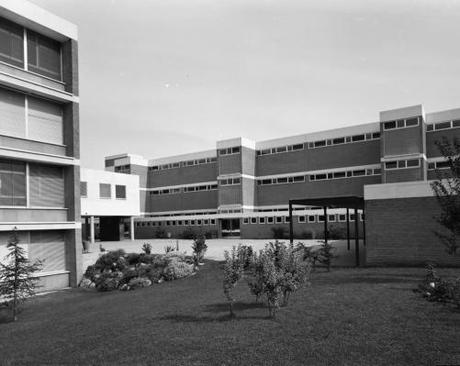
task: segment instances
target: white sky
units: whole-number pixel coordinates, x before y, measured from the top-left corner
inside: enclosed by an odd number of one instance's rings
[[[153,158],[215,148],[215,140],[241,136],[256,140],[262,140],[376,121],[379,111],[423,103],[427,112],[460,107],[460,0],[385,0],[311,1],[301,0],[31,0],[36,4],[76,24],[79,28],[81,157],[83,167],[103,168],[103,156],[126,152]]]

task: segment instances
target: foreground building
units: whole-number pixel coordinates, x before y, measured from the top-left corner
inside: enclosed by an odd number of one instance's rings
[[[426,195],[429,190],[428,181],[436,178],[436,170],[447,168],[435,144],[444,137],[460,138],[460,109],[426,113],[421,105],[380,112],[380,121],[355,126],[265,141],[256,142],[241,138],[218,141],[215,150],[148,160],[136,155],[127,154],[105,157],[106,170],[138,175],[140,179],[140,210],[143,218],[136,221],[136,238],[149,238],[165,235],[179,236],[186,230],[199,230],[219,237],[232,236],[248,238],[271,238],[277,228],[287,231],[289,226],[288,203],[290,199],[350,196],[365,197],[365,186],[383,185],[380,191],[391,190],[386,197],[390,199],[397,188],[391,185],[413,182],[422,186],[419,191]],[[311,207],[296,207],[294,213],[294,236],[298,238],[318,237],[323,230],[324,215],[322,209]],[[328,210],[328,222],[343,229],[346,218],[346,211],[338,210]],[[358,218],[361,222],[364,218],[361,212]],[[350,213],[350,222],[356,218]],[[372,234],[372,227],[366,237]],[[434,216],[431,210],[427,215]]]
[[[77,28],[72,24],[26,1],[0,0],[0,258],[4,256],[8,239],[13,230],[17,230],[20,242],[26,249],[30,260],[43,259],[43,270],[38,275],[45,289],[75,286],[81,274],[81,239],[79,177],[79,137],[77,43]]]

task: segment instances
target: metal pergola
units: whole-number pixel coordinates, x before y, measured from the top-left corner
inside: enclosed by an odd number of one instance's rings
[[[359,249],[359,225],[358,210],[362,210],[363,214],[363,244],[366,246],[365,231],[364,198],[360,196],[335,196],[337,197],[315,198],[309,198],[293,199],[289,200],[289,221],[290,229],[289,233],[290,237],[290,242],[292,245],[294,237],[293,226],[293,205],[308,206],[322,207],[324,214],[324,239],[327,244],[328,240],[328,221],[327,208],[346,208],[347,238],[347,247],[350,251],[350,240],[349,213],[350,209],[354,210],[355,220],[354,219],[355,229],[355,252],[356,266],[360,266]]]

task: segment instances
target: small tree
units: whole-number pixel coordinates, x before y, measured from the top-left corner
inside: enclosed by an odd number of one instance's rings
[[[224,293],[229,303],[230,316],[235,318],[235,314],[233,310],[233,305],[235,300],[234,296],[233,291],[240,279],[242,278],[244,265],[240,259],[239,252],[240,252],[239,247],[233,246],[231,252],[225,251],[224,254],[225,261],[224,266],[224,278],[223,283]]]
[[[20,305],[28,298],[35,295],[36,283],[37,279],[33,277],[33,274],[42,268],[42,262],[37,260],[32,264],[28,259],[23,248],[19,246],[19,241],[15,230],[13,232],[7,245],[8,253],[5,258],[7,262],[6,264],[0,264],[0,295],[12,309],[13,320],[17,321],[17,315]]]
[[[328,273],[330,271],[331,263],[333,258],[335,257],[333,253],[335,249],[329,242],[323,241],[320,246],[319,250],[318,251],[318,258],[319,262],[325,265],[327,269]]]
[[[436,171],[437,176],[437,180],[431,183],[431,187],[435,194],[441,209],[441,214],[436,218],[439,224],[446,228],[448,233],[436,231],[435,233],[446,247],[448,254],[456,254],[459,247],[458,238],[460,234],[460,142],[457,138],[451,142],[444,136],[442,141],[436,143],[449,168],[449,172]]]
[[[206,240],[204,235],[200,235],[195,239],[192,245],[192,249],[194,254],[194,257],[195,265],[199,265],[202,260],[203,260],[205,252],[206,252],[207,248]]]
[[[150,243],[144,243],[142,247],[142,251],[146,254],[151,254],[152,247]]]

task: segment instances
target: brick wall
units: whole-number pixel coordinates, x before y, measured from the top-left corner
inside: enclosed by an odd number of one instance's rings
[[[422,265],[429,261],[438,263],[440,265],[451,265],[460,266],[460,256],[452,256],[446,253],[444,247],[433,232],[442,228],[436,222],[434,218],[440,212],[436,197],[418,197],[414,198],[399,198],[383,200],[367,200],[365,208],[366,218],[367,258],[366,265]]]

